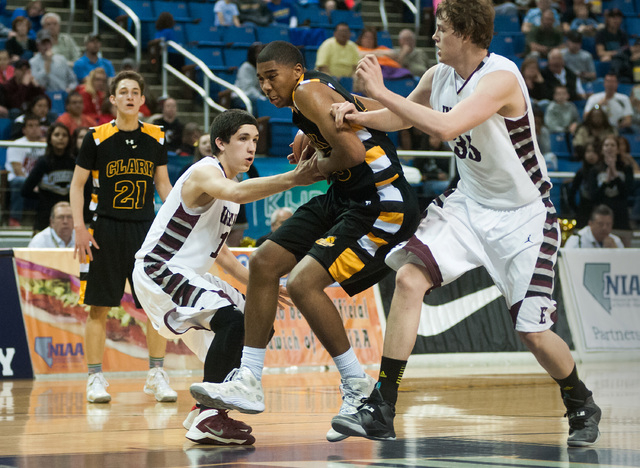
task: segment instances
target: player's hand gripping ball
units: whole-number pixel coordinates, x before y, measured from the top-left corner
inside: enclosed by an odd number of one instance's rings
[[[301,160],[308,159],[315,153],[315,149],[313,147],[310,143],[310,139],[300,129],[296,135],[291,145],[292,150],[292,154],[288,155],[289,162],[293,164],[297,164]]]

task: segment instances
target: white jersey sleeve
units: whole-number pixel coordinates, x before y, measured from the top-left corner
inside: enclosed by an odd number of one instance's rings
[[[447,112],[464,99],[471,95],[482,78],[496,71],[504,70],[512,73],[516,76],[526,102],[527,112],[519,118],[507,118],[495,114],[487,120],[449,143],[455,155],[460,178],[458,189],[475,201],[485,206],[496,209],[514,209],[530,203],[540,197],[547,197],[551,186],[545,162],[537,144],[533,115],[526,85],[516,65],[504,57],[491,53],[485,59],[480,67],[465,81],[460,78],[452,67],[442,64],[437,66],[433,79],[430,103],[433,109],[442,112]]]

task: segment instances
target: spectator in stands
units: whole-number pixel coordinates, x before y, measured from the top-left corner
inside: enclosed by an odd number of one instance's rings
[[[361,58],[367,55],[372,54],[376,56],[381,67],[382,73],[384,79],[393,79],[404,78],[412,76],[411,72],[405,68],[402,68],[398,62],[392,58],[395,54],[394,50],[388,47],[378,45],[377,38],[377,30],[372,27],[364,27],[356,41],[359,53]]]
[[[610,207],[614,213],[614,229],[630,229],[628,202],[628,198],[633,189],[633,170],[631,166],[624,164],[620,154],[618,141],[616,135],[610,135],[605,137],[602,143],[600,152],[604,162],[604,167],[597,173],[598,193],[597,201]]]
[[[329,38],[322,42],[317,52],[316,61],[316,68],[320,71],[336,77],[351,77],[353,76],[360,57],[357,46],[354,42],[350,40],[350,29],[347,23],[342,22],[335,26],[333,37]]]
[[[35,165],[38,158],[44,154],[45,148],[25,147],[9,147],[7,150],[5,168],[8,172],[8,179],[10,191],[10,213],[9,226],[20,226],[23,215],[23,209],[28,208],[32,208],[33,203],[26,202],[21,195],[21,190],[26,178]],[[39,142],[43,141],[40,130],[39,118],[31,113],[24,118],[23,137],[15,141],[21,143]]]
[[[568,196],[568,200],[570,207],[574,210],[576,218],[576,227],[581,228],[587,224],[596,200],[598,192],[597,181],[597,175],[600,169],[599,166],[603,166],[598,150],[599,142],[594,143],[589,143],[584,146],[578,146],[574,145],[574,154],[576,158],[582,161],[582,165],[576,172],[570,186]]]
[[[629,42],[627,33],[622,30],[623,15],[620,9],[615,8],[605,11],[605,27],[597,32],[595,38],[597,55],[600,61],[606,62],[611,61],[612,57],[622,50],[627,47]]]
[[[102,103],[101,109],[101,113],[97,121],[97,125],[101,125],[110,122],[116,118],[116,113],[117,111],[115,106],[109,99],[105,99]]]
[[[0,85],[3,85],[9,81],[13,77],[14,71],[14,67],[11,63],[9,53],[6,49],[0,49]]]
[[[214,6],[214,13],[215,17],[214,22],[214,26],[233,26],[240,27],[241,25],[239,18],[239,8],[233,0],[218,0]]]
[[[293,210],[288,207],[280,207],[273,211],[270,220],[270,231],[268,234],[264,235],[256,240],[255,248],[258,247],[264,243],[268,239],[270,235],[278,229],[283,222],[290,218],[293,214]]]
[[[43,15],[41,22],[42,28],[50,32],[54,54],[61,54],[66,60],[68,65],[72,67],[74,62],[81,57],[81,51],[74,39],[70,34],[60,32],[61,24],[61,17],[56,13],[51,12]]]
[[[562,50],[563,57],[565,62],[565,66],[581,79],[582,82],[590,82],[596,79],[596,72],[595,65],[592,54],[587,51],[582,49],[582,35],[578,32],[570,30],[567,34],[566,48]]]
[[[153,39],[148,42],[148,51],[153,72],[159,73],[161,64],[162,44],[167,41],[172,41],[180,43],[175,31],[175,21],[173,16],[170,12],[164,11],[159,14],[155,24],[155,31]],[[168,49],[168,63],[172,66],[179,70],[184,66],[184,58],[182,54],[176,52],[172,49]]]
[[[430,61],[428,56],[425,50],[416,47],[416,40],[415,33],[411,30],[405,28],[399,32],[398,39],[399,47],[395,49],[395,54],[394,58],[399,62],[402,67],[409,69],[414,76],[421,77],[429,67]]]
[[[549,52],[547,67],[543,68],[541,72],[545,85],[544,95],[546,99],[553,100],[553,91],[557,85],[562,85],[566,86],[569,93],[569,101],[583,100],[586,96],[580,78],[565,66],[564,58],[561,49],[554,49]]]
[[[234,85],[244,91],[247,96],[252,100],[265,100],[267,99],[260,87],[256,72],[256,58],[264,46],[261,42],[255,42],[247,49],[247,57],[246,61],[242,63],[237,72]],[[235,101],[233,107],[245,107],[233,92],[232,97]]]
[[[50,32],[46,29],[41,29],[37,35],[37,42],[38,52],[29,61],[33,75],[37,82],[49,92],[62,91],[69,92],[75,89],[79,84],[73,71],[69,66],[64,56],[54,53],[52,47],[52,38]]]
[[[168,151],[173,152],[177,152],[181,146],[184,126],[178,117],[178,108],[177,101],[173,98],[169,97],[164,100],[162,107],[162,116],[152,121],[151,124],[162,126],[165,134],[165,145]]]
[[[82,97],[84,102],[83,111],[84,114],[98,121],[102,113],[102,104],[107,97],[108,83],[107,74],[103,68],[99,67],[91,70],[84,83],[78,86],[77,90]]]
[[[12,29],[15,33],[15,35],[9,38],[4,46],[11,56],[11,61],[14,62],[20,59],[30,59],[37,50],[37,47],[34,38],[29,37],[29,34],[31,23],[29,19],[23,16],[20,16],[12,21]]]
[[[83,217],[85,224],[89,225],[93,219],[93,213],[90,209],[91,200],[91,196],[93,189],[92,183],[93,183],[90,177],[85,184],[84,197]],[[90,129],[87,127],[77,127],[72,134],[72,156],[75,162],[77,158],[85,136]]]
[[[77,127],[72,133],[72,140],[74,144],[72,146],[72,155],[75,160],[78,155],[84,138],[86,134],[89,130],[89,127]]]
[[[68,202],[63,201],[55,204],[50,213],[49,220],[49,226],[35,235],[31,240],[28,246],[30,248],[67,248],[75,246],[75,232],[73,228],[73,222],[71,206]]]
[[[630,47],[624,49],[612,57],[610,72],[618,76],[621,83],[629,83],[640,82],[640,37],[635,37],[630,40]]]
[[[57,117],[55,113],[51,112],[51,102],[49,96],[42,94],[31,99],[27,105],[25,113],[16,117],[12,125],[10,139],[15,139],[20,138],[23,134],[22,129],[24,125],[24,119],[27,114],[32,114],[39,118],[41,137],[45,139],[49,126],[54,122]]]
[[[276,25],[292,28],[297,27],[298,23],[296,4],[293,0],[272,0],[266,4],[273,16],[273,19]]]
[[[545,91],[546,90],[544,80],[542,76],[537,57],[528,57],[523,60],[520,67],[520,71],[523,77],[533,104],[539,103],[542,101],[546,100]]]
[[[528,11],[523,19],[521,30],[523,33],[527,34],[531,31],[533,27],[541,25],[544,12],[549,10],[553,15],[553,27],[561,27],[561,18],[558,12],[552,8],[552,4],[551,0],[536,0],[537,7],[532,8]]]
[[[39,158],[27,177],[22,188],[21,193],[24,198],[32,198],[38,200],[34,225],[34,231],[38,232],[47,228],[53,206],[62,201],[69,201],[69,191],[75,165],[75,161],[72,155],[72,147],[73,143],[68,128],[61,123],[54,123],[48,130],[46,138],[47,145],[44,156]]]
[[[72,91],[67,97],[65,103],[65,107],[66,111],[58,117],[57,122],[64,124],[72,135],[78,127],[91,127],[96,125],[97,121],[93,118],[83,113],[84,107],[84,100],[82,95],[76,91]]]
[[[526,49],[527,55],[546,58],[551,50],[563,44],[563,34],[561,28],[554,24],[554,12],[550,10],[545,10],[542,14],[541,22],[539,26],[533,26],[527,35],[526,40]]]
[[[588,113],[597,106],[605,111],[609,119],[609,123],[621,133],[629,133],[633,131],[632,126],[632,122],[633,110],[629,96],[618,92],[618,77],[614,74],[610,72],[604,77],[604,91],[591,95],[585,104],[584,113]]]
[[[595,19],[589,16],[589,10],[586,4],[578,4],[574,6],[574,12],[575,16],[570,25],[570,30],[577,32],[585,36],[594,36],[596,33],[600,23]]]
[[[108,77],[115,77],[115,71],[111,61],[99,55],[101,46],[101,37],[97,34],[88,34],[85,38],[85,53],[74,63],[73,70],[78,80],[82,83],[88,77],[91,71],[101,67]]]
[[[199,139],[196,145],[194,153],[194,163],[197,162],[205,157],[213,156],[213,153],[211,143],[210,134],[205,132]]]
[[[41,29],[41,20],[45,11],[40,0],[33,0],[28,2],[25,8],[16,8],[13,12],[10,20],[12,24],[16,18],[20,17],[29,19],[32,30],[30,37],[35,38],[35,34]]]
[[[632,206],[630,212],[630,219],[633,229],[634,225],[636,229],[640,228],[640,177],[640,166],[631,153],[631,148],[628,139],[623,136],[618,136],[618,143],[619,145],[621,158],[624,164],[630,166],[634,175],[634,179],[632,185],[632,192],[630,198],[632,202]]]
[[[551,136],[549,130],[545,125],[544,120],[544,112],[540,107],[536,106],[533,111],[537,143],[538,141],[538,146],[545,160],[548,169],[554,171],[558,169],[558,162],[557,155],[551,151]]]
[[[178,155],[184,157],[193,157],[195,150],[195,146],[203,132],[200,127],[195,122],[189,122],[184,125],[182,135],[182,141],[180,146],[177,152]]]
[[[519,10],[518,6],[514,3],[510,1],[506,0],[494,0],[494,8],[496,16],[500,15],[501,16],[519,16]]]
[[[633,87],[630,98],[632,106],[633,111],[632,122],[632,127],[640,129],[640,84]]]
[[[273,24],[274,20],[273,15],[263,0],[236,0],[239,12],[239,19],[242,26],[268,26]]]
[[[607,205],[598,205],[592,212],[588,225],[570,236],[565,243],[564,248],[624,248],[624,245],[619,237],[612,233],[614,218],[614,213]]]
[[[557,85],[554,90],[553,101],[547,107],[544,117],[544,123],[551,133],[561,132],[574,134],[580,121],[580,117],[576,105],[568,100],[569,96],[566,86],[562,85]]]
[[[602,141],[608,134],[617,134],[617,130],[609,122],[606,112],[598,106],[593,108],[590,112],[584,114],[583,123],[577,127],[573,140],[573,146],[584,146],[590,143],[595,144]]]
[[[21,59],[14,64],[14,76],[4,85],[5,97],[7,106],[14,115],[18,115],[26,109],[28,103],[34,98],[45,93],[44,88],[40,87],[32,75],[29,62],[27,60]]]
[[[596,21],[597,23],[598,19],[591,7],[591,3],[589,1],[581,0],[574,0],[565,2],[565,9],[562,15],[561,19],[563,31],[567,34],[571,29],[571,25],[574,20],[577,17],[576,12],[576,8],[583,5],[587,7],[588,17]],[[599,24],[599,27],[603,26]]]

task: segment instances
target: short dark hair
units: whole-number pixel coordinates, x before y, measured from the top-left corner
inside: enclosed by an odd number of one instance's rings
[[[220,151],[215,142],[218,137],[225,143],[229,143],[231,138],[239,129],[242,125],[253,125],[258,129],[258,123],[255,117],[251,114],[243,110],[237,109],[230,109],[216,116],[212,123],[210,131],[210,135],[212,150],[214,155],[218,155]]]
[[[567,34],[566,36],[569,41],[576,43],[582,43],[582,34],[579,32],[575,30],[570,30]]]
[[[28,113],[25,113],[23,121],[23,127],[27,125],[27,122],[33,120],[39,123],[40,123],[40,119],[38,116],[31,112],[26,112]]]
[[[493,4],[490,0],[444,0],[438,6],[436,13],[437,18],[448,22],[451,26],[455,34],[465,38],[469,38],[473,44],[484,49],[488,49],[494,34],[494,24],[495,12]]]
[[[304,65],[304,59],[299,49],[291,43],[283,41],[273,41],[266,45],[259,54],[256,63],[263,63],[271,61],[274,61],[278,64],[287,65],[293,67],[298,64]]]
[[[137,82],[140,88],[141,94],[144,94],[145,83],[144,79],[142,75],[132,70],[123,70],[116,75],[111,81],[109,89],[110,95],[115,96],[117,87],[120,81],[127,79],[129,79]]]
[[[71,91],[67,96],[65,100],[65,107],[69,105],[71,99],[77,96],[81,97],[82,99],[82,96],[78,91],[74,90],[75,91]]]
[[[591,221],[593,221],[597,215],[614,217],[614,213],[612,209],[608,206],[603,204],[600,204],[595,207],[592,212],[590,218]]]

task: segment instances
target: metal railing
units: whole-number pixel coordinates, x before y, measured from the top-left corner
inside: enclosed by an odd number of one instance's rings
[[[207,66],[204,62],[179,44],[173,41],[162,41],[161,45],[162,51],[162,89],[163,96],[167,96],[168,84],[168,73],[170,73],[182,82],[197,92],[202,98],[204,102],[203,118],[204,122],[203,128],[208,130],[210,123],[210,107],[222,112],[227,109],[214,101],[210,96],[210,83],[212,81],[234,92],[245,105],[247,112],[253,114],[253,106],[251,101],[243,90],[215,75]],[[168,53],[169,47],[191,61],[201,69],[203,73],[203,86],[199,85],[184,74],[168,63]]]
[[[76,6],[76,1],[74,0],[70,0],[69,9],[69,18],[67,28],[67,33],[70,34],[72,30],[72,27],[75,16]]]
[[[415,4],[408,0],[402,0],[402,1],[414,16],[414,27],[416,36],[420,35],[419,34],[421,22],[421,0],[415,0]],[[379,11],[384,30],[388,32],[388,18],[386,10],[385,0],[379,0]]]
[[[93,34],[98,34],[98,20],[100,19],[126,39],[135,49],[135,59],[137,64],[141,64],[141,37],[142,35],[141,22],[139,18],[133,11],[133,10],[120,0],[103,0],[111,2],[123,10],[127,14],[134,24],[134,29],[135,37],[99,10],[98,0],[93,0]]]

